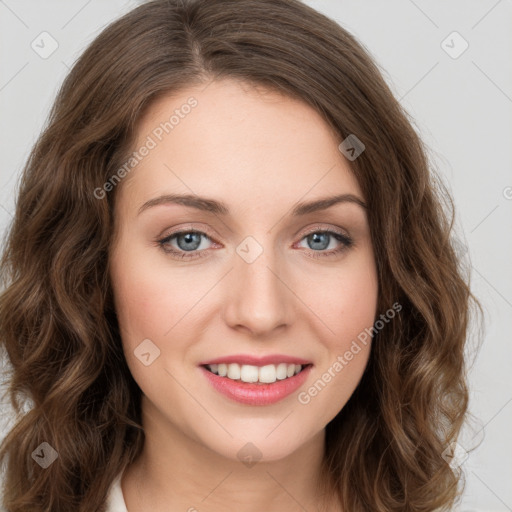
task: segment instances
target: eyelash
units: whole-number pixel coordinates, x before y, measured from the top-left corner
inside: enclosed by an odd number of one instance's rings
[[[198,230],[190,229],[175,232],[157,241],[158,244],[165,253],[170,254],[174,257],[184,260],[191,259],[198,259],[207,256],[207,250],[193,251],[181,251],[169,248],[165,246],[174,238],[183,234],[191,234],[191,233],[203,235],[212,241],[214,240],[208,234]],[[301,241],[309,235],[317,233],[328,234],[332,236],[342,244],[339,248],[335,249],[318,251],[311,250],[310,258],[321,258],[333,256],[351,248],[354,244],[353,239],[350,237],[337,231],[314,228],[304,234],[300,240]]]

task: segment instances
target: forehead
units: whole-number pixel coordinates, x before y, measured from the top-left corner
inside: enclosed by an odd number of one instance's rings
[[[183,89],[178,92],[161,97],[148,108],[138,125],[135,143],[131,149],[135,151],[145,146],[152,147],[128,176],[130,195],[135,194],[139,201],[164,190],[219,197],[231,203],[243,202],[248,208],[253,200],[260,205],[267,200],[295,202],[305,195],[344,193],[362,194],[348,163],[338,149],[340,139],[318,112],[304,102],[262,87],[232,80],[222,80]]]

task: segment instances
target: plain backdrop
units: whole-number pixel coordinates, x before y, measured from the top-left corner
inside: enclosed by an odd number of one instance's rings
[[[512,361],[512,148],[512,0],[453,0],[449,1],[401,0],[378,1],[362,0],[308,0],[308,4],[331,17],[357,37],[377,61],[386,79],[397,97],[414,119],[414,126],[427,144],[433,165],[443,177],[455,200],[458,246],[471,263],[472,289],[485,306],[486,320],[482,347],[470,370],[471,400],[470,409],[478,420],[477,426],[464,429],[459,445],[469,447],[478,444],[462,464],[468,482],[459,511],[512,511],[512,379],[510,370]],[[141,2],[117,0],[76,0],[70,1],[0,0],[0,151],[0,229],[2,234],[11,220],[17,185],[22,167],[44,123],[54,97],[64,77],[80,53],[108,23]],[[55,50],[47,57],[34,49],[42,38],[46,38],[45,51]],[[9,420],[9,407],[2,405],[3,436]]]

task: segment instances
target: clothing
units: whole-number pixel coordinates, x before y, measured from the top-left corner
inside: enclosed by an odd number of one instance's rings
[[[123,472],[121,472],[114,480],[111,485],[107,499],[107,505],[106,512],[128,512],[124,499],[121,486],[121,480]]]

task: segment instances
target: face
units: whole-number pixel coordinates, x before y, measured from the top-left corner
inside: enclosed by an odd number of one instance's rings
[[[256,446],[263,460],[279,460],[323,433],[326,424],[343,408],[358,384],[368,361],[371,339],[361,344],[361,334],[375,322],[378,286],[372,244],[362,193],[343,155],[338,151],[339,139],[315,110],[299,100],[230,80],[223,80],[168,96],[153,104],[140,123],[134,149],[141,158],[118,186],[115,213],[117,229],[111,252],[111,277],[125,356],[132,374],[143,393],[143,408],[150,409],[162,435],[178,434],[232,460],[247,442]],[[341,195],[339,202],[317,203]]]

